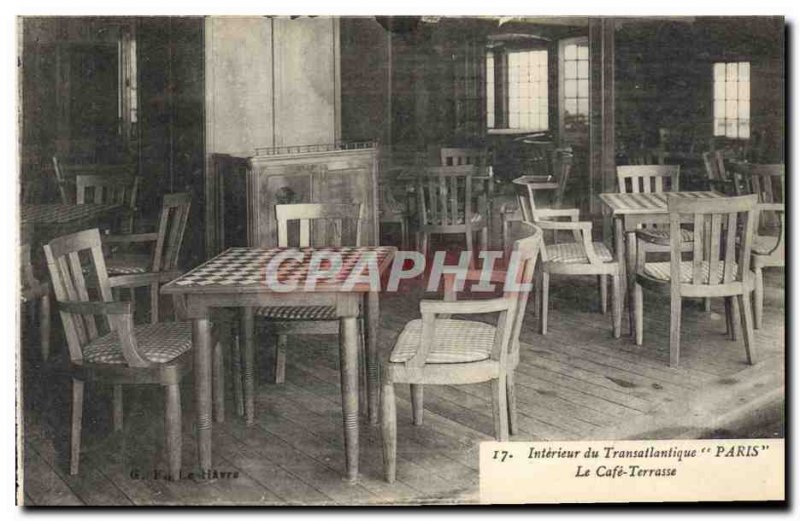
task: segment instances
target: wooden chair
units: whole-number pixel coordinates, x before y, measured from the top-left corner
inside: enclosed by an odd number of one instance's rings
[[[702,153],[703,161],[705,166],[709,188],[711,190],[716,190],[729,196],[738,195],[735,181],[728,173],[725,162],[725,153],[720,149]]]
[[[744,177],[743,181],[750,193],[757,196],[758,202],[752,249],[752,266],[755,274],[754,295],[754,328],[760,329],[763,319],[764,286],[763,281],[763,268],[772,267],[785,267],[785,168],[783,164],[747,164],[743,163],[738,166],[738,170]]]
[[[488,153],[486,149],[480,148],[462,148],[442,147],[440,151],[441,166],[464,166],[469,165],[481,168],[488,167]]]
[[[400,226],[401,240],[401,250],[408,250],[408,217],[406,209],[395,197],[392,191],[392,185],[387,181],[383,181],[379,187],[380,195],[379,218],[379,223],[396,224]]]
[[[49,359],[51,328],[50,305],[50,285],[46,282],[41,282],[35,277],[31,260],[31,249],[29,244],[21,244],[20,249],[21,289],[21,302],[28,305],[28,311],[27,315],[29,324],[36,323],[36,303],[39,302],[38,318],[41,355],[43,362]]]
[[[523,287],[518,291],[505,291],[502,297],[490,299],[455,301],[451,292],[445,301],[423,300],[420,304],[421,318],[407,323],[397,340],[382,371],[382,430],[385,477],[388,482],[394,482],[396,475],[397,420],[394,390],[395,384],[406,383],[411,385],[413,423],[420,426],[423,416],[423,385],[454,385],[491,381],[495,438],[501,441],[508,441],[510,425],[515,423],[514,372],[519,356],[519,336],[529,294],[528,286],[533,279],[535,266],[541,243],[541,231],[532,226],[533,235],[515,242],[514,250],[518,257],[515,280]],[[499,312],[499,316],[495,325],[477,321],[449,318],[451,314],[485,314]]]
[[[476,184],[485,185],[492,183],[488,176],[479,176],[475,166],[457,166],[428,167],[423,175],[418,177],[416,190],[420,240],[419,245],[421,253],[427,255],[430,234],[463,234],[466,239],[466,250],[473,252],[473,234],[479,231],[481,235],[481,250],[488,246],[488,209],[483,201],[476,212],[473,196]],[[489,193],[486,187],[484,193]]]
[[[608,291],[607,276],[612,278],[612,328],[615,339],[620,336],[622,298],[621,293],[621,267],[603,242],[592,242],[592,223],[587,221],[579,221],[579,209],[538,209],[534,200],[535,186],[531,183],[526,182],[526,175],[513,181],[517,188],[518,202],[523,221],[534,224],[544,231],[552,230],[552,242],[548,245],[545,237],[541,253],[542,259],[536,284],[535,313],[540,315],[540,330],[542,334],[547,334],[549,299],[549,279],[551,274],[568,275],[596,275],[599,283],[600,307],[603,314],[607,312]],[[557,242],[560,232],[571,232],[572,241],[564,243]]]
[[[753,195],[727,198],[698,200],[694,199],[668,198],[671,255],[669,262],[637,262],[634,293],[634,307],[636,343],[641,346],[643,337],[643,287],[659,289],[669,288],[671,305],[670,318],[670,367],[679,365],[681,312],[682,298],[722,297],[726,298],[726,313],[729,332],[734,339],[739,326],[739,309],[744,328],[744,338],[748,363],[755,363],[752,315],[749,296],[753,284],[750,266],[757,200]],[[681,256],[682,243],[680,239],[681,221],[689,216],[694,222],[692,260],[684,261]]]
[[[137,210],[136,206],[139,186],[141,178],[137,176],[130,176],[123,174],[108,174],[104,175],[77,175],[76,180],[76,190],[77,204],[89,204],[116,203],[126,208],[120,218],[119,233],[133,233],[133,220]]]
[[[57,156],[52,156],[53,169],[60,198],[63,204],[75,204],[75,197],[73,194],[73,190],[70,189],[70,185],[66,178],[65,174],[62,170],[61,164]]]
[[[113,282],[114,288],[128,288],[133,296],[136,288],[150,287],[150,297],[151,323],[157,323],[159,318],[159,285],[170,281],[182,274],[178,266],[183,239],[191,205],[191,193],[175,193],[164,195],[157,232],[121,235],[107,235],[103,237],[104,244],[113,246],[149,243],[153,245],[152,253],[129,253],[123,252],[109,255],[106,261],[107,272]]]
[[[84,382],[89,381],[113,386],[114,430],[122,429],[122,385],[155,384],[164,386],[166,406],[165,420],[166,442],[170,475],[178,477],[181,466],[181,417],[180,384],[182,377],[192,369],[192,344],[191,323],[185,322],[134,325],[131,302],[112,301],[111,290],[114,286],[107,276],[99,232],[95,229],[56,238],[43,247],[67,341],[71,362],[72,394],[70,474],[77,474],[79,467]],[[99,282],[91,296],[84,276],[86,270]],[[82,265],[81,254],[92,259],[87,265]]]
[[[299,239],[296,245],[301,248],[312,246],[330,246],[337,247],[345,245],[360,246],[362,211],[362,204],[329,203],[325,204],[296,204],[276,205],[276,214],[278,225],[278,247],[290,247],[289,223],[299,221]],[[277,334],[274,371],[275,383],[283,383],[285,379],[285,363],[287,339],[289,335],[326,334],[339,335],[339,321],[333,306],[268,306],[255,309],[255,317],[267,321],[271,331]],[[253,374],[248,361],[249,355],[245,353],[245,375]],[[363,324],[360,324],[359,338],[363,339]],[[246,396],[245,400],[251,400],[252,396]],[[316,229],[312,229],[312,221]]]

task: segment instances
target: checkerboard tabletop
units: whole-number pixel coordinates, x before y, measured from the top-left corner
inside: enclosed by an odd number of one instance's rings
[[[696,192],[682,192],[640,193],[601,193],[600,197],[612,211],[614,215],[627,214],[646,214],[651,213],[655,214],[667,212],[667,196],[688,199],[713,199],[725,197],[723,194],[713,191],[698,191]]]
[[[105,204],[70,204],[54,203],[52,204],[25,204],[21,206],[21,222],[26,223],[55,224],[69,223],[95,217],[101,214],[115,209],[119,207],[117,203]]]
[[[162,289],[162,293],[209,292],[222,290],[226,288],[234,290],[267,290],[267,268],[274,259],[277,268],[276,277],[281,284],[294,284],[303,288],[309,273],[313,253],[324,254],[331,257],[338,256],[341,260],[341,267],[334,276],[318,278],[317,290],[334,291],[345,282],[360,261],[374,263],[378,270],[383,270],[396,252],[394,247],[375,246],[371,247],[285,248],[264,249],[239,247],[229,249],[212,259],[165,285]],[[329,270],[331,265],[327,259],[318,265],[319,270]],[[302,260],[291,258],[298,252],[302,254]],[[277,256],[284,254],[279,265]]]

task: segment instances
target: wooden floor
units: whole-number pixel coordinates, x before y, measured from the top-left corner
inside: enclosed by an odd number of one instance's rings
[[[125,393],[125,430],[114,434],[111,427],[111,390],[87,386],[81,469],[77,477],[68,476],[69,380],[62,371],[63,355],[45,367],[40,362],[34,341],[24,341],[24,502],[28,505],[210,505],[458,503],[478,501],[478,442],[493,439],[489,385],[426,387],[424,425],[413,427],[407,388],[398,385],[398,481],[391,486],[383,481],[379,428],[361,424],[360,482],[353,486],[343,481],[344,463],[336,338],[308,337],[289,345],[286,384],[269,385],[269,355],[265,349],[259,359],[261,383],[257,386],[256,424],[248,428],[234,413],[229,393],[226,422],[213,425],[214,469],[232,474],[215,480],[184,480],[133,479],[164,468],[162,392],[156,387],[133,388]],[[522,335],[521,362],[517,372],[520,428],[515,440],[647,439],[753,436],[783,436],[784,356],[783,270],[771,270],[767,277],[768,290],[764,326],[756,332],[758,364],[746,365],[743,343],[727,340],[721,301],[713,303],[713,312],[705,313],[699,303],[685,302],[680,368],[667,367],[669,306],[664,297],[645,292],[645,345],[638,349],[627,335],[617,341],[611,337],[610,316],[600,314],[594,278],[555,278],[551,284],[550,330],[546,338],[540,335],[530,306]],[[419,290],[382,296],[381,353],[385,357],[404,322],[418,316]],[[193,386],[190,378],[183,386],[184,428],[184,468],[189,472],[196,461],[193,433]]]

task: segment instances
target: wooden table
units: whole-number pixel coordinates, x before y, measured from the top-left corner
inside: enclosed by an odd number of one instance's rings
[[[376,424],[378,420],[379,384],[377,350],[378,314],[378,293],[366,284],[357,284],[345,289],[346,278],[362,258],[371,258],[381,275],[388,268],[397,249],[393,247],[343,247],[339,248],[274,248],[270,249],[232,248],[165,285],[160,292],[165,294],[185,296],[188,317],[193,321],[193,340],[199,464],[202,470],[212,470],[211,434],[212,430],[210,307],[241,307],[244,342],[253,342],[253,308],[264,306],[330,305],[335,307],[340,323],[340,368],[347,479],[352,482],[357,480],[359,443],[358,438],[358,332],[357,319],[363,304],[366,325],[366,355],[368,379],[367,393],[370,421]],[[305,289],[312,253],[322,251],[341,254],[343,261],[338,275],[328,279],[320,279],[314,288]],[[279,291],[267,284],[267,264],[282,252],[303,254],[303,260],[284,260],[277,273],[278,282],[297,285],[295,290]],[[244,385],[253,386],[252,379],[246,376]]]
[[[669,222],[667,203],[667,196],[682,198],[705,199],[725,198],[724,194],[714,191],[699,191],[697,192],[638,193],[603,193],[598,196],[610,210],[614,219],[614,236],[617,259],[623,272],[622,280],[626,286],[623,290],[628,297],[629,314],[631,332],[633,327],[632,307],[636,257],[636,242],[635,231],[644,224],[661,223]]]

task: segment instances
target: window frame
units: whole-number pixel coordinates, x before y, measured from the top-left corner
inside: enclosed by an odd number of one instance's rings
[[[566,91],[565,86],[566,74],[565,53],[567,45],[585,45],[588,49],[589,45],[589,40],[588,36],[580,36],[576,37],[562,39],[558,41],[558,134],[560,139],[563,140],[588,137],[588,130],[591,118],[592,102],[592,80],[591,57],[591,50],[589,47],[589,55],[587,60],[589,64],[588,85],[588,108],[586,129],[586,133],[567,130],[565,125],[566,121]]]
[[[753,120],[752,107],[753,91],[752,93],[753,77],[753,65],[752,60],[746,57],[724,57],[716,59],[711,62],[711,135],[713,139],[721,139],[741,141],[747,141],[751,139],[752,135]],[[739,84],[744,81],[739,78],[737,73],[736,83],[737,87],[736,99],[737,104],[736,117],[732,119],[736,120],[736,136],[732,137],[727,134],[727,119],[726,110],[728,109],[723,110],[724,118],[717,118],[716,108],[717,98],[717,79],[715,70],[718,64],[724,65],[727,75],[727,69],[730,64],[737,64],[737,68],[743,63],[748,64],[748,76],[747,80],[748,85],[747,94],[748,114],[746,118],[742,117],[740,111],[739,102],[741,101]],[[740,121],[747,120],[747,136],[743,138],[740,134]],[[717,134],[716,123],[717,119],[723,119],[725,122],[722,134]],[[728,102],[727,91],[721,101],[724,103]],[[727,80],[723,83],[728,83]]]
[[[486,56],[491,52],[494,56],[494,79],[486,78],[486,83],[484,87],[484,99],[487,101],[484,126],[488,134],[495,135],[520,135],[551,131],[552,118],[551,109],[551,59],[552,49],[544,42],[514,41],[504,41],[486,47],[484,57],[484,74],[486,74]],[[508,128],[509,84],[508,57],[510,53],[519,52],[534,52],[541,51],[545,52],[545,76],[547,83],[547,126],[543,128]],[[493,81],[494,95],[494,122],[497,126],[499,119],[504,126],[488,127],[488,117],[489,111],[487,94],[490,81]],[[498,119],[498,113],[503,117]]]

